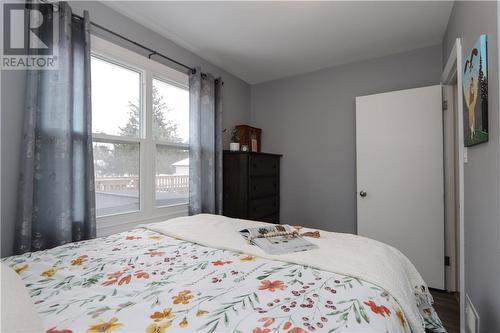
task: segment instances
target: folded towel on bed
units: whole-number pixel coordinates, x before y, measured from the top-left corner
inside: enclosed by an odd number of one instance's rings
[[[367,238],[350,234],[321,231],[321,238],[309,240],[319,247],[311,251],[274,255],[267,254],[258,247],[250,245],[237,232],[242,229],[269,225],[268,223],[229,218],[217,215],[201,214],[195,216],[175,218],[164,222],[142,225],[142,227],[176,238],[215,248],[230,250],[258,256],[268,259],[293,263],[313,267],[318,269],[356,277],[379,286],[387,291],[396,299],[403,310],[413,333],[425,333],[423,317],[419,314],[416,293],[418,293],[418,300],[426,299],[432,304],[432,298],[424,281],[414,266],[400,251],[386,244]],[[304,232],[313,230],[304,228]]]

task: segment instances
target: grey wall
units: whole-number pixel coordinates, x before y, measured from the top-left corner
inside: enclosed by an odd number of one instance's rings
[[[499,73],[498,62],[497,7],[496,2],[479,2],[475,1],[465,2],[457,1],[454,6],[443,43],[443,53],[445,60],[451,51],[454,42],[457,37],[461,37],[464,49],[464,55],[473,45],[481,33],[488,34],[489,116],[489,125],[490,137],[489,142],[468,148],[468,161],[465,165],[464,172],[465,182],[464,186],[465,192],[464,215],[465,221],[465,279],[466,291],[480,315],[480,330],[485,333],[500,332],[500,168],[499,117]]]
[[[0,71],[0,97],[1,117],[0,121],[1,127],[0,131],[1,135],[0,141],[1,147],[1,179],[0,183],[1,189],[1,214],[0,235],[1,255],[10,254],[12,250],[13,242],[12,236],[14,231],[14,223],[3,223],[5,217],[11,216],[15,210],[17,190],[17,177],[13,175],[13,172],[18,169],[20,143],[22,136],[22,128],[23,116],[21,107],[24,103],[25,71]],[[0,17],[3,17],[3,6],[0,6]],[[21,2],[17,0],[13,2]]]
[[[281,220],[285,223],[305,225],[336,231],[356,233],[356,194],[355,127],[355,97],[364,95],[437,84],[440,80],[441,68],[441,46],[439,45],[372,60],[350,64],[252,86],[251,93],[251,120],[253,125],[263,129],[263,151],[282,153],[281,211]]]
[[[89,9],[91,20],[121,34],[150,47],[190,66],[201,66],[204,72],[210,72],[217,76],[222,76],[224,81],[224,102],[223,125],[225,129],[241,123],[248,123],[250,116],[250,86],[245,82],[207,62],[188,50],[182,48],[161,36],[98,2],[86,1],[70,2],[73,12],[81,15],[84,9]],[[16,212],[17,190],[17,179],[19,166],[23,116],[25,79],[23,71],[1,71],[1,201],[1,257],[12,254],[14,224]],[[137,51],[144,52],[119,39],[113,38],[105,34],[97,34],[120,45]],[[224,142],[227,147],[229,138],[226,136]]]
[[[25,75],[25,71],[2,71],[1,76],[1,219],[0,223],[1,239],[1,257],[11,254],[13,246],[14,222],[17,198],[17,171],[19,167],[20,151],[22,136],[22,127],[23,117],[22,106],[24,103],[24,95]]]

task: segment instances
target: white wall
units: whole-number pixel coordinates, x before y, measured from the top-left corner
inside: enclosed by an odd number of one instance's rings
[[[304,225],[335,231],[356,233],[356,206],[355,113],[355,97],[371,94],[438,84],[440,80],[441,70],[441,45],[390,56],[322,70],[306,74],[251,86],[251,121],[254,126],[262,128],[263,151],[283,154],[281,168],[282,172],[281,187],[281,223]]]
[[[74,13],[81,15],[84,9],[89,11],[91,20],[109,29],[152,48],[190,66],[200,66],[204,72],[209,72],[217,76],[222,76],[224,82],[223,99],[223,128],[230,128],[237,124],[248,123],[250,116],[250,86],[245,82],[215,66],[205,61],[193,53],[179,46],[137,23],[98,2],[88,1],[75,1],[70,3]],[[14,228],[16,215],[17,187],[22,132],[25,80],[24,71],[1,71],[1,202],[1,257],[12,254]],[[138,49],[120,39],[104,34],[100,36],[130,49],[144,53],[144,50]],[[228,146],[229,137],[225,136],[224,140],[225,146]]]

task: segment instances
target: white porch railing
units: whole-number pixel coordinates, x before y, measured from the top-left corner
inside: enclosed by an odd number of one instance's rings
[[[189,175],[161,175],[156,177],[156,192],[171,192],[184,193],[189,190]]]
[[[139,177],[135,176],[129,176],[125,177],[100,177],[95,179],[95,189],[99,192],[112,192],[135,191],[139,191]],[[189,175],[160,175],[155,177],[156,189],[157,192],[186,193],[189,188]]]

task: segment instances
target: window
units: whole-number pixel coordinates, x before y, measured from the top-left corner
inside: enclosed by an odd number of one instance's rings
[[[136,124],[131,123],[133,118],[138,119],[140,113],[141,91],[141,72],[136,71],[93,55],[91,59],[92,95],[92,120],[93,132],[103,134],[140,138],[139,131],[133,131],[132,129]]]
[[[96,215],[101,216],[136,211],[140,210],[140,139],[141,89],[142,74],[138,72],[96,56],[92,56],[91,61],[92,117],[94,157],[96,203]],[[128,141],[123,138],[130,138]]]
[[[136,143],[108,143],[94,140],[93,146],[94,152],[95,185],[96,199],[96,212],[97,216],[102,216],[128,212],[139,211],[140,207],[140,186],[139,164],[140,160],[140,144]]]
[[[158,79],[153,79],[152,84],[153,126],[153,137],[156,142],[156,193],[155,202],[157,206],[162,206],[175,204],[186,203],[188,199],[189,171],[189,152],[186,148],[189,142],[189,95],[186,89],[171,84]]]
[[[174,210],[179,215],[187,211],[189,183],[189,104],[188,79],[186,75],[132,52],[93,36],[91,64],[92,115],[96,201],[96,214],[100,221],[123,221],[128,223],[149,220],[171,214]]]

